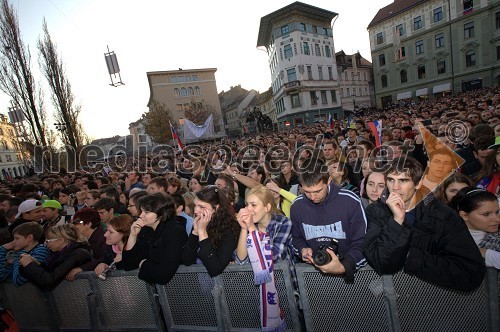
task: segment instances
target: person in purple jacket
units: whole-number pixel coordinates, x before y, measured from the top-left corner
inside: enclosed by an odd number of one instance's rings
[[[329,177],[326,166],[319,160],[301,171],[299,177],[303,193],[292,203],[290,218],[292,222],[292,244],[304,262],[312,264],[325,273],[340,275],[345,275],[345,282],[353,282],[356,270],[367,264],[362,252],[367,223],[360,198],[352,192],[336,186],[333,181],[329,182]]]

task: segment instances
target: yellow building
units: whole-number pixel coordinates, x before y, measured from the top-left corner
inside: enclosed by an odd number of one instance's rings
[[[207,105],[212,110],[213,116],[213,135],[203,135],[198,138],[204,138],[221,137],[225,136],[224,125],[222,119],[221,108],[217,91],[215,76],[216,68],[208,68],[206,69],[197,69],[149,72],[147,74],[150,90],[150,97],[148,107],[155,100],[160,103],[164,103],[171,112],[173,119],[177,124],[172,124],[180,129],[178,130],[180,137],[188,141],[196,141],[185,139],[184,130],[187,130],[185,120],[195,121],[195,125],[200,126],[204,124],[192,118],[193,111],[192,104],[201,103]]]
[[[18,145],[13,124],[9,122],[8,116],[0,113],[0,179],[3,180],[16,177],[23,176],[26,174],[26,169],[22,161],[22,156],[20,151]]]

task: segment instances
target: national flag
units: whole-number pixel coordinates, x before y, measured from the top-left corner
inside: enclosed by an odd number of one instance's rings
[[[184,149],[184,145],[182,143],[178,134],[175,129],[170,122],[169,122],[172,135],[172,139],[176,142],[179,150],[182,151]]]
[[[378,121],[369,122],[369,127],[375,139],[375,143],[376,147],[377,147],[381,146],[382,128],[382,120],[378,120]]]
[[[329,114],[328,121],[328,122],[330,129],[334,129],[335,123],[335,122],[331,114]]]

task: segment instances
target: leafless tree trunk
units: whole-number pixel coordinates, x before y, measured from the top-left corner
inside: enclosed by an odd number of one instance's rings
[[[33,75],[30,68],[31,62],[31,57],[29,49],[25,47],[21,38],[17,16],[13,8],[6,0],[1,0],[0,19],[0,89],[8,95],[11,99],[14,107],[22,110],[28,122],[31,136],[33,144],[38,145],[46,146],[46,121],[45,112],[43,108],[43,94],[41,89],[37,89]]]
[[[40,53],[40,66],[51,90],[52,96],[51,96],[54,107],[56,108],[55,119],[58,123],[64,124],[64,128],[61,132],[62,139],[64,144],[72,146],[77,152],[83,146],[84,134],[83,129],[78,119],[81,108],[79,105],[74,105],[74,97],[72,92],[71,85],[66,75],[62,59],[58,56],[56,46],[52,40],[45,19],[43,25],[44,36],[38,40],[37,46]]]

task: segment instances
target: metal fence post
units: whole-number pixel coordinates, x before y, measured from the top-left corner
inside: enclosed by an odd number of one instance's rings
[[[397,296],[396,292],[394,288],[393,275],[381,275],[383,290],[385,299],[384,304],[386,308],[388,322],[389,332],[401,332],[401,327],[399,317],[397,302]]]

